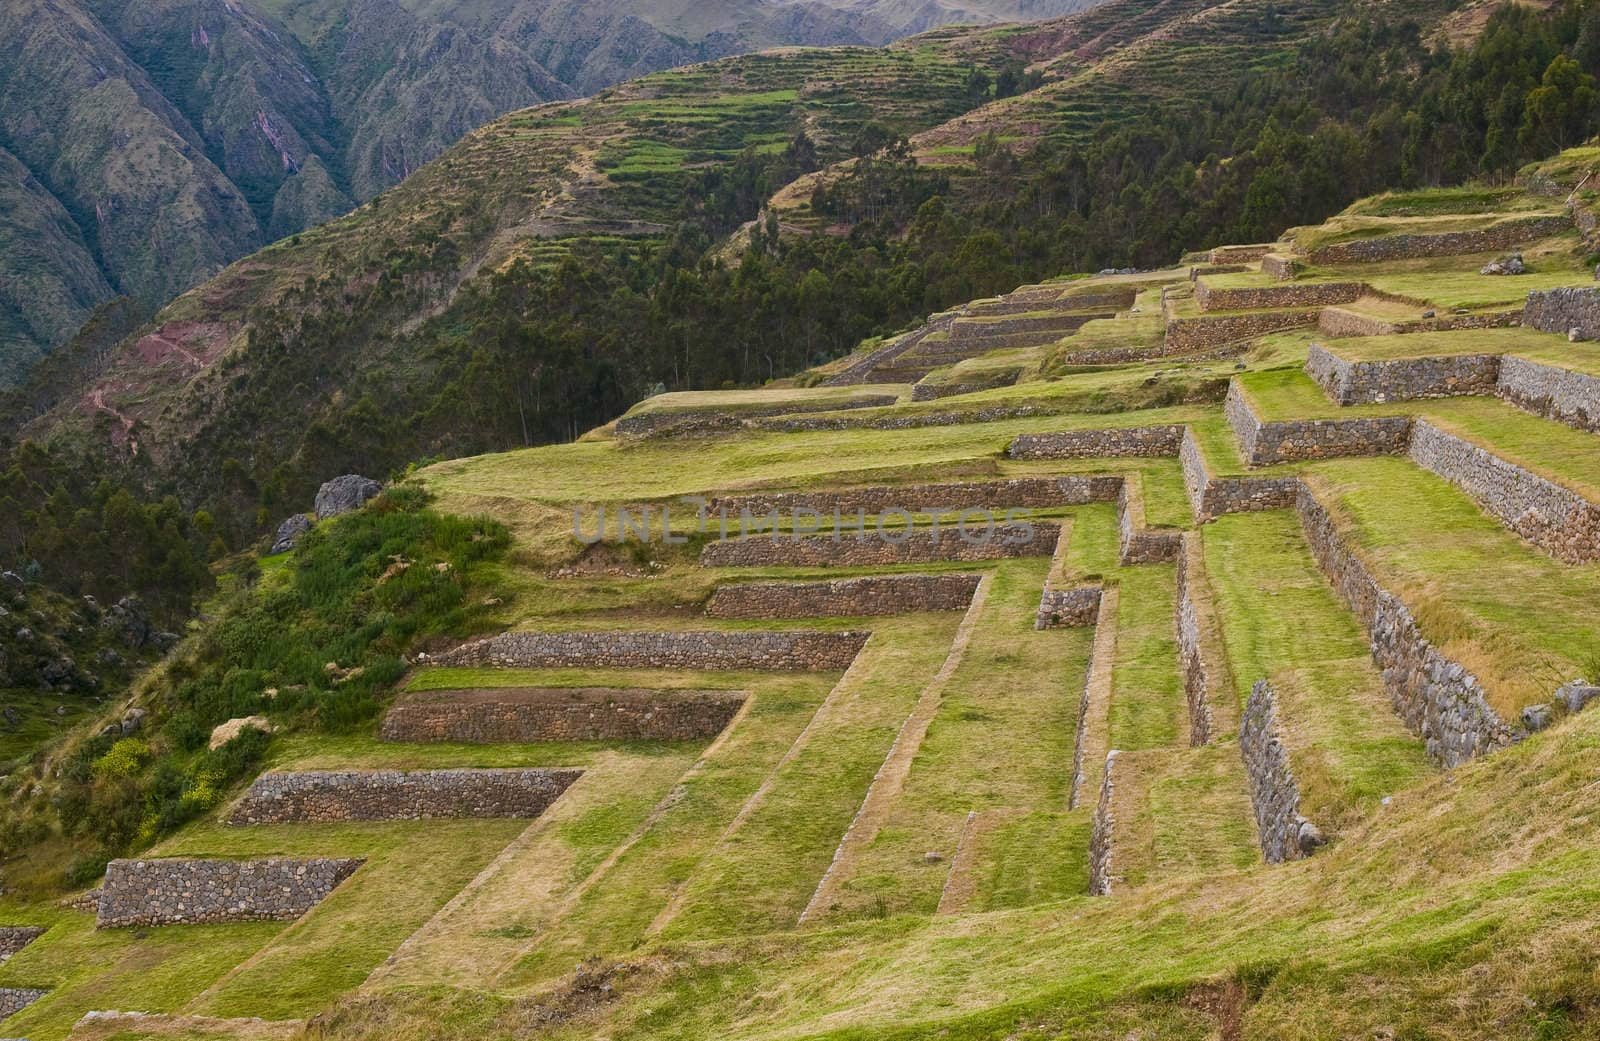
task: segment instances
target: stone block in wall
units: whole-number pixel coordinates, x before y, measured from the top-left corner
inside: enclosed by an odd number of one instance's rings
[[[1499,396],[1528,411],[1588,432],[1600,432],[1600,377],[1507,355],[1501,363],[1496,392]]]
[[[579,688],[497,688],[403,693],[385,716],[379,731],[382,740],[398,742],[448,742],[480,744],[588,741],[682,741],[710,739],[725,730],[749,696],[744,691],[583,687]]]
[[[541,815],[583,772],[576,769],[503,769],[369,770],[271,772],[260,775],[233,808],[227,821],[234,825],[438,819],[515,818],[533,819]]]
[[[1041,522],[1005,522],[989,517],[972,517],[965,525],[949,522],[936,531],[930,528],[907,529],[889,517],[880,532],[869,523],[867,532],[800,536],[784,535],[722,540],[705,545],[699,561],[703,567],[858,567],[945,562],[967,562],[1051,555],[1060,532],[1058,524]]]
[[[1487,395],[1495,393],[1502,363],[1499,354],[1481,354],[1426,357],[1385,361],[1351,362],[1336,355],[1320,343],[1312,343],[1305,369],[1335,403],[1346,406],[1362,404],[1468,395]]]
[[[1127,457],[1174,457],[1178,452],[1184,429],[1183,425],[1169,424],[1151,426],[1061,431],[1018,435],[1007,449],[1007,456],[1014,459],[1071,459]]]
[[[877,616],[922,612],[966,610],[982,576],[953,574],[949,575],[888,575],[814,582],[773,582],[720,585],[706,607],[707,616],[730,619],[763,619]]]
[[[1522,537],[1558,559],[1568,563],[1587,563],[1600,559],[1600,507],[1576,493],[1419,418],[1415,425],[1408,456],[1416,463],[1461,488],[1487,512]]]
[[[1446,768],[1513,743],[1521,737],[1494,712],[1479,682],[1464,666],[1445,657],[1424,637],[1406,605],[1382,588],[1338,529],[1331,514],[1308,485],[1302,484],[1296,506],[1311,554],[1342,600],[1349,606],[1368,635],[1371,653],[1397,715],[1423,740],[1428,756]]]
[[[1300,794],[1281,735],[1275,691],[1264,679],[1254,683],[1242,717],[1239,742],[1263,856],[1268,863],[1281,863],[1306,857],[1323,842],[1321,831],[1299,812]]]
[[[97,928],[274,920],[285,921],[296,919],[327,897],[365,862],[361,859],[297,858],[269,858],[256,860],[182,859],[113,860],[108,866],[99,897]]]

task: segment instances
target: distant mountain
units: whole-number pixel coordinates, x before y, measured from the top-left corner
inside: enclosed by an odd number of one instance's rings
[[[151,311],[256,248],[349,211],[418,169],[471,130],[511,110],[588,93],[652,71],[775,45],[879,44],[933,25],[1052,15],[1093,5],[1092,0],[235,0],[8,0],[0,9],[0,387],[15,380],[39,355],[63,343],[103,301],[125,294]]]

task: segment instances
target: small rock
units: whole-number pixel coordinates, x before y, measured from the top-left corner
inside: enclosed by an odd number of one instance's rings
[[[1436,317],[1437,312],[1434,310],[1427,310],[1422,313],[1421,317],[1424,319],[1431,319]]]
[[[294,549],[302,537],[313,528],[313,519],[305,514],[296,514],[283,521],[278,527],[272,544],[269,550],[269,555],[284,553]]]
[[[1557,701],[1563,705],[1569,714],[1574,714],[1582,711],[1593,700],[1600,697],[1600,687],[1592,685],[1583,680],[1575,680],[1564,685],[1558,689],[1555,696]]]
[[[1573,327],[1568,330],[1568,338],[1569,342],[1581,342],[1585,339],[1581,329],[1577,327]]]
[[[0,714],[4,719],[7,725],[14,728],[20,723],[20,715],[14,707],[8,705],[0,710]]]
[[[1520,253],[1514,253],[1507,257],[1492,261],[1480,270],[1481,275],[1523,275],[1527,270],[1522,257]]]
[[[30,628],[22,627],[15,631],[15,638],[20,641],[27,642],[31,642],[34,638],[34,633]]]
[[[158,650],[164,652],[177,645],[181,638],[176,632],[160,631],[153,634],[150,641]]]
[[[1521,720],[1524,727],[1531,732],[1536,732],[1544,729],[1549,726],[1553,718],[1553,712],[1551,706],[1547,704],[1538,704],[1525,707],[1521,714]]]
[[[147,714],[145,710],[140,708],[131,708],[125,713],[120,722],[120,730],[125,735],[130,735],[138,732],[142,727]]]
[[[1297,836],[1297,843],[1302,855],[1309,855],[1326,843],[1326,839],[1319,829],[1310,820],[1303,820],[1300,824]]]
[[[382,485],[371,479],[357,475],[342,475],[323,484],[315,497],[314,510],[317,519],[328,519],[356,510],[382,491]]]
[[[1243,371],[1247,369],[1247,364],[1242,361],[1235,363],[1233,367],[1235,371]]]
[[[123,668],[126,664],[126,660],[117,652],[110,648],[103,648],[96,653],[96,660],[100,665],[110,668]]]
[[[923,859],[924,863],[929,865],[941,863],[943,859],[941,854],[935,851],[929,851],[924,854]]]
[[[0,573],[0,582],[19,590],[25,587],[25,581],[18,573],[11,571],[4,571]]]

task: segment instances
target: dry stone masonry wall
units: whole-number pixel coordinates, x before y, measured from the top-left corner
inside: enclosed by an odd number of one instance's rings
[[[236,825],[484,818],[537,818],[583,773],[575,769],[445,769],[429,770],[318,771],[293,773],[270,772],[260,775],[230,813],[229,823]]]
[[[45,996],[48,992],[42,989],[14,987],[0,987],[0,1019],[6,1018],[22,1010]]]
[[[48,931],[42,927],[25,927],[11,926],[9,927],[0,927],[0,964],[9,959]]]
[[[1337,404],[1352,405],[1465,395],[1488,395],[1496,392],[1502,361],[1499,355],[1487,354],[1429,357],[1380,362],[1352,362],[1339,357],[1319,343],[1312,343],[1305,370]]]
[[[1389,320],[1341,307],[1330,307],[1323,310],[1317,324],[1319,331],[1331,339],[1397,335],[1418,333],[1501,328],[1520,325],[1523,313],[1521,309],[1481,312],[1405,320]]]
[[[1164,345],[1168,353],[1178,353],[1218,347],[1294,328],[1316,325],[1321,312],[1319,308],[1306,309],[1262,311],[1233,315],[1213,315],[1170,319],[1166,325]]]
[[[1443,656],[1421,633],[1408,608],[1380,586],[1341,536],[1328,510],[1303,483],[1297,501],[1297,509],[1313,558],[1368,633],[1371,651],[1397,715],[1422,739],[1429,757],[1448,768],[1511,744],[1520,736],[1493,711],[1478,680],[1458,663]]]
[[[1432,234],[1406,234],[1382,236],[1331,245],[1310,251],[1308,260],[1317,265],[1377,262],[1447,256],[1460,256],[1508,249],[1569,231],[1572,226],[1570,219],[1562,216],[1535,216],[1501,221],[1482,229]]]
[[[518,688],[406,693],[387,713],[379,730],[382,740],[398,742],[451,742],[481,744],[584,741],[681,741],[709,739],[725,730],[749,696],[743,691],[589,687],[585,688]]]
[[[311,859],[273,858],[247,861],[195,859],[112,860],[99,893],[97,928],[274,920],[295,920],[328,896],[364,862],[359,859]]]
[[[1574,329],[1582,340],[1600,339],[1600,288],[1567,287],[1529,293],[1523,313],[1522,325],[1550,333],[1570,334]]]
[[[1036,614],[1035,630],[1043,630],[1053,628],[1074,628],[1092,626],[1095,622],[1103,592],[1102,586],[1084,586],[1055,590],[1047,585],[1042,594],[1040,604]]]
[[[1109,896],[1112,890],[1113,842],[1115,823],[1113,818],[1114,778],[1114,766],[1118,752],[1111,749],[1106,758],[1098,801],[1093,815],[1088,855],[1089,865],[1089,895],[1094,896]]]
[[[646,412],[617,419],[614,429],[619,438],[641,438],[666,434],[713,430],[740,426],[747,419],[803,413],[844,411],[893,405],[899,400],[894,394],[858,396],[844,400],[801,402],[758,409],[722,410],[709,409],[699,410]]]
[[[763,619],[880,616],[918,612],[966,610],[982,576],[953,574],[949,575],[893,575],[815,582],[748,583],[718,587],[705,609],[709,616],[730,619]]]
[[[849,667],[870,634],[858,631],[828,632],[806,631],[710,631],[656,632],[605,631],[601,632],[513,632],[475,641],[427,660],[430,664],[483,667],[562,668],[649,668],[691,670],[841,671]]]
[[[912,388],[912,401],[917,402],[926,401],[1012,386],[1016,384],[1021,374],[1021,369],[1002,371],[986,378],[944,383],[919,382]]]
[[[1499,396],[1529,411],[1582,430],[1600,433],[1600,377],[1508,356],[1501,361],[1497,390]]]
[[[699,562],[705,567],[858,567],[945,562],[969,562],[1051,554],[1060,529],[1053,523],[1003,522],[981,517],[969,519],[966,526],[950,523],[937,529],[909,529],[887,522],[882,531],[850,532],[828,535],[797,536],[785,535],[722,540],[705,545]]]
[[[850,520],[861,514],[876,516],[898,510],[926,512],[949,512],[965,509],[1042,509],[1115,500],[1122,478],[1113,476],[1018,477],[1004,481],[967,482],[921,485],[881,485],[849,489],[745,494],[712,498],[707,507],[713,519],[724,514],[735,522],[747,515],[755,521],[776,512],[783,516],[808,509],[827,521],[836,516]]]
[[[1369,290],[1364,284],[1356,282],[1310,282],[1258,287],[1216,288],[1200,278],[1195,285],[1195,299],[1203,311],[1236,311],[1319,307],[1353,302]]]
[[[1300,794],[1278,726],[1276,698],[1272,688],[1264,679],[1255,683],[1243,714],[1239,742],[1263,856],[1268,863],[1280,863],[1298,859],[1311,853],[1322,841],[1317,827],[1299,813]]]
[[[1186,430],[1179,455],[1187,491],[1197,524],[1204,524],[1225,514],[1287,508],[1293,506],[1299,485],[1298,478],[1218,478],[1212,474],[1204,459],[1198,440],[1191,431]]]
[[[1136,476],[1125,480],[1118,501],[1119,547],[1119,560],[1123,566],[1164,562],[1176,559],[1182,536],[1181,532],[1149,529],[1144,528],[1145,514],[1142,493],[1142,482]]]
[[[1244,460],[1252,466],[1289,462],[1353,456],[1399,454],[1407,450],[1412,420],[1408,417],[1381,417],[1354,419],[1331,419],[1264,422],[1255,414],[1239,383],[1234,381],[1225,402],[1224,413],[1238,440]]]
[[[1164,457],[1177,455],[1184,430],[1181,425],[1160,425],[1154,426],[1051,432],[1019,435],[1009,446],[1006,454],[1012,459],[1068,459],[1126,457]]]
[[[1182,673],[1190,726],[1190,744],[1197,747],[1208,743],[1212,737],[1214,718],[1211,702],[1211,682],[1202,647],[1201,626],[1198,607],[1192,594],[1192,586],[1201,578],[1201,546],[1199,532],[1188,532],[1183,537],[1177,562],[1176,628],[1178,640],[1179,662]]]
[[[1585,563],[1600,559],[1600,507],[1580,495],[1443,430],[1421,418],[1415,425],[1408,455],[1415,463],[1460,487],[1486,511],[1521,536],[1558,559],[1568,563]]]

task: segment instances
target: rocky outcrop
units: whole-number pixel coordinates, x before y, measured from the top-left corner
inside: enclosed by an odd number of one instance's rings
[[[1242,717],[1239,742],[1263,856],[1268,863],[1280,863],[1305,857],[1323,843],[1320,830],[1299,812],[1300,794],[1279,729],[1275,692],[1264,679],[1254,684]]]
[[[731,619],[763,619],[876,616],[920,612],[965,610],[976,591],[981,575],[890,575],[817,582],[748,583],[719,586],[706,607],[707,616]]]
[[[365,862],[360,859],[311,859],[271,858],[258,860],[166,859],[113,860],[108,866],[98,901],[97,928],[274,920],[285,921],[296,919],[327,897]]]
[[[283,521],[277,529],[268,555],[274,555],[288,552],[296,547],[302,537],[314,527],[314,519],[306,514],[296,514]]]
[[[692,741],[713,738],[729,725],[749,696],[746,692],[727,690],[583,688],[520,688],[428,691],[403,694],[382,720],[379,735],[385,741],[418,743],[449,742],[480,744],[591,741]]]
[[[318,771],[290,773],[271,772],[260,775],[233,808],[227,821],[234,825],[485,818],[537,818],[583,773],[575,769],[445,769],[425,770]]]
[[[1302,484],[1296,506],[1313,557],[1369,636],[1371,652],[1396,713],[1423,740],[1428,756],[1441,765],[1452,767],[1480,755],[1511,745],[1520,736],[1496,714],[1478,680],[1459,663],[1446,658],[1423,636],[1409,609],[1397,598],[1382,588],[1339,532],[1330,513],[1308,486]]]
[[[326,482],[319,488],[314,503],[314,513],[318,519],[326,520],[359,509],[368,501],[382,492],[382,486],[379,482],[356,475],[343,475]]]
[[[1415,425],[1408,455],[1415,463],[1460,487],[1486,511],[1527,540],[1558,559],[1568,563],[1585,563],[1600,559],[1600,507],[1578,494],[1448,432],[1420,418]]]
[[[435,665],[540,668],[643,668],[691,670],[842,671],[849,666],[870,634],[859,631],[824,632],[794,630],[786,631],[680,631],[658,632],[618,631],[586,632],[510,632],[466,644],[442,654],[419,659]]]

